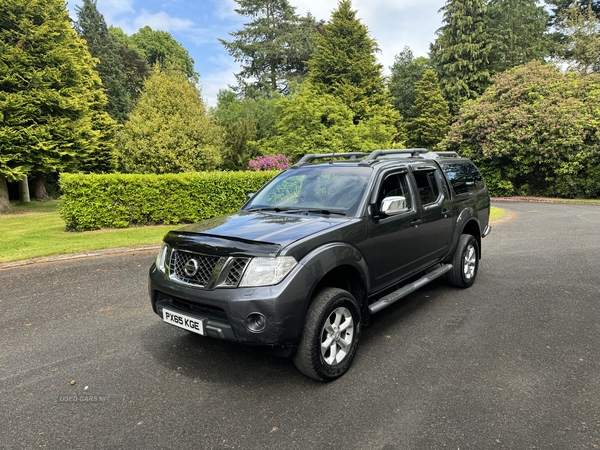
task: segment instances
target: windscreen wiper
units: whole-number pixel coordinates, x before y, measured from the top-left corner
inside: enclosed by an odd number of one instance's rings
[[[308,213],[330,215],[334,214],[337,215],[341,215],[345,216],[347,212],[337,210],[317,209],[311,209],[309,210],[304,210]]]
[[[295,209],[283,207],[260,207],[256,208],[252,208],[245,210],[248,212],[268,212],[270,211],[277,212],[294,213],[306,211],[304,210]]]

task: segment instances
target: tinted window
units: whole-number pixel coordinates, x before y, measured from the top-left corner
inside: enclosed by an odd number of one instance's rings
[[[412,207],[410,194],[407,185],[406,176],[405,172],[400,174],[395,174],[387,176],[380,188],[377,202],[380,206],[384,198],[395,196],[403,196],[406,200],[406,208],[411,209]]]
[[[435,174],[435,170],[429,170],[425,171],[416,171],[413,173],[417,186],[422,205],[425,205],[433,203],[437,201],[439,194],[439,186]]]
[[[465,193],[476,190],[481,189],[485,186],[482,176],[474,165],[468,161],[464,163],[446,164],[443,167],[445,173],[452,186],[454,193],[459,194]]]

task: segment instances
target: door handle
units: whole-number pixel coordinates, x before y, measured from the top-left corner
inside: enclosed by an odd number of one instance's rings
[[[416,219],[412,221],[411,224],[413,226],[416,228],[419,225],[423,223],[422,219]]]
[[[444,218],[447,218],[450,211],[449,209],[443,209],[441,212]]]

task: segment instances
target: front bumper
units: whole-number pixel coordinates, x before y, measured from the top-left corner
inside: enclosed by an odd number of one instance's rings
[[[164,274],[152,265],[149,275],[149,290],[152,306],[155,313],[162,317],[162,309],[166,308],[204,321],[207,336],[251,345],[276,346],[288,347],[296,345],[299,341],[304,327],[304,322],[314,278],[302,265],[298,265],[283,281],[276,285],[263,287],[225,288],[206,290],[181,285],[166,279]],[[265,329],[259,332],[250,331],[245,325],[246,317],[252,313],[259,313],[265,316],[267,323]]]

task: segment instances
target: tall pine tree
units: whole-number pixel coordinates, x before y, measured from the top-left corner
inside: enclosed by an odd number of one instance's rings
[[[390,94],[385,88],[381,65],[377,63],[374,53],[377,48],[376,43],[369,37],[367,28],[356,18],[356,12],[352,10],[350,0],[342,0],[329,21],[323,28],[323,33],[317,36],[317,49],[308,63],[310,68],[308,79],[300,87],[298,92],[289,98],[282,98],[277,105],[279,114],[277,124],[278,135],[260,141],[256,144],[264,153],[280,152],[295,158],[309,152],[369,150],[403,144],[404,132],[400,114],[392,107]]]
[[[562,36],[562,40],[556,49],[556,54],[561,61],[569,64],[569,69],[578,71],[583,74],[592,72],[600,73],[600,19],[593,11],[590,4],[587,8],[582,10],[580,4],[575,3],[568,9],[561,12],[560,20],[557,21],[557,28]]]
[[[231,33],[233,40],[229,41],[218,39],[236,61],[242,63],[242,71],[236,75],[238,83],[236,90],[249,97],[256,91],[270,97],[275,91],[287,95],[290,81],[304,77],[307,72],[306,62],[314,50],[314,37],[317,27],[315,20],[310,15],[300,18],[287,0],[235,0],[239,7],[234,11],[251,21],[245,24],[243,29]]]
[[[429,60],[423,57],[415,58],[411,49],[406,45],[401,52],[396,55],[394,63],[390,68],[391,72],[388,84],[388,87],[393,99],[393,105],[399,111],[403,118],[407,119],[410,115],[411,108],[415,100],[415,83],[419,81],[429,66]]]
[[[450,105],[451,113],[455,115],[466,100],[475,98],[483,92],[490,82],[489,59],[490,47],[488,34],[486,30],[487,19],[486,15],[487,9],[485,0],[449,0],[441,10],[444,14],[443,19],[443,25],[437,32],[437,38],[430,48],[430,58],[434,69],[438,75],[443,92]]]
[[[333,12],[331,20],[323,28],[322,34],[317,35],[317,50],[309,61],[310,70],[308,80],[319,91],[336,96],[355,113],[355,122],[372,117],[381,109],[387,109],[391,107],[391,97],[385,86],[381,65],[377,61],[375,54],[378,49],[376,42],[370,38],[367,27],[357,19],[350,0],[341,0],[337,9]]]
[[[489,60],[491,73],[503,72],[513,67],[524,64],[532,60],[542,60],[550,54],[550,42],[547,33],[547,28],[550,16],[543,6],[539,6],[536,0],[491,0],[488,5],[488,22],[487,27],[490,44],[490,51]]]
[[[415,89],[416,97],[411,109],[410,117],[407,122],[407,129],[409,145],[416,147],[420,147],[431,148],[437,145],[446,135],[449,129],[450,119],[448,104],[443,97],[436,74],[431,70],[426,70],[421,80],[415,83]]]
[[[118,51],[118,44],[109,33],[103,16],[96,7],[96,0],[83,0],[83,5],[76,8],[78,18],[75,27],[80,36],[85,40],[91,55],[99,60],[96,70],[98,71],[108,99],[106,109],[111,117],[121,123],[125,123],[130,107],[130,101],[126,86],[126,79],[123,64]]]
[[[110,141],[115,124],[103,110],[107,98],[102,89],[100,78],[94,68],[94,62],[85,44],[72,28],[64,0],[6,0],[0,3],[0,197],[7,200],[6,180],[17,181],[25,175],[32,175],[35,181],[34,188],[36,199],[47,197],[44,184],[44,175],[76,169],[98,151],[98,143]]]

